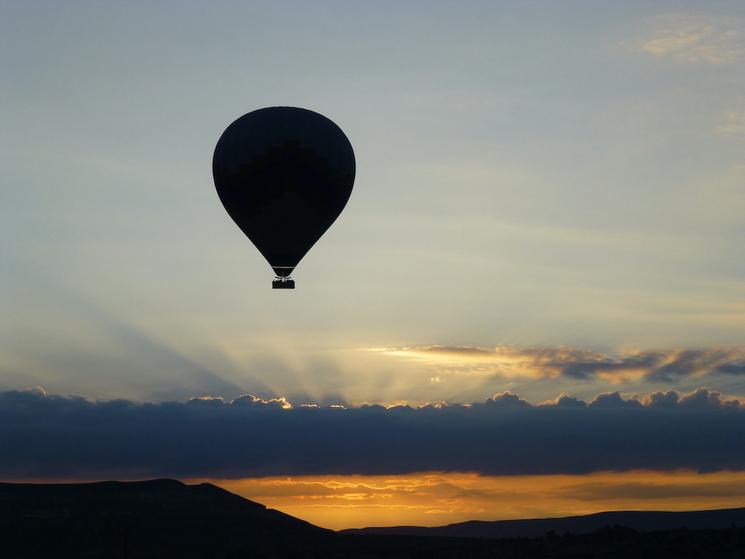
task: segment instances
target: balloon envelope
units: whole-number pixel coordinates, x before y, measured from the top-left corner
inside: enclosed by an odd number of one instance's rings
[[[213,176],[219,197],[230,216],[266,259],[280,278],[287,278],[303,257],[341,213],[351,194],[355,176],[355,159],[351,144],[340,128],[326,117],[309,110],[290,107],[270,107],[248,113],[234,121],[219,138],[213,157]]]

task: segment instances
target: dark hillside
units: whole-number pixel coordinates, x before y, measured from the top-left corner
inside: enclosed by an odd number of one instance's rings
[[[608,527],[618,526],[628,528],[641,532],[687,529],[695,530],[728,528],[734,526],[745,527],[745,508],[716,510],[673,512],[645,511],[617,511],[570,517],[538,519],[492,521],[470,521],[439,527],[424,527],[406,526],[354,529],[343,531],[350,534],[403,535],[425,537],[489,538],[494,539],[522,537],[539,537],[551,532],[562,533],[587,534]]]
[[[0,484],[0,555],[1,559],[60,558],[142,559],[169,558],[182,559],[231,558],[384,559],[537,558],[553,559],[602,557],[608,559],[643,558],[708,559],[745,557],[745,528],[681,529],[647,532],[621,527],[606,527],[584,535],[559,533],[564,523],[542,537],[493,539],[483,538],[345,534],[328,531],[228,492],[210,484],[188,485],[172,480],[155,480],[143,482],[108,482],[85,484]],[[717,527],[728,513],[737,520],[742,509],[730,511],[707,511],[710,516],[685,512],[698,518],[713,518]],[[596,522],[598,515],[574,517],[571,526],[582,528],[586,518]],[[629,513],[599,515],[605,521],[623,520]],[[464,523],[469,528],[483,523]]]

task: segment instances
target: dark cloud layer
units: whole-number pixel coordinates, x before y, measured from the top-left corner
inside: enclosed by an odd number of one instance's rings
[[[284,399],[264,400],[247,395],[227,403],[220,399],[201,398],[182,403],[145,404],[122,400],[95,402],[75,397],[47,396],[41,390],[0,392],[0,477],[10,479],[73,478],[113,478],[163,476],[231,478],[270,475],[333,474],[392,474],[422,471],[472,471],[487,474],[582,473],[601,470],[658,469],[688,468],[701,471],[745,468],[745,411],[736,400],[724,400],[718,393],[702,389],[684,396],[673,391],[656,393],[640,399],[625,400],[617,394],[600,395],[589,403],[563,395],[551,402],[533,405],[508,392],[477,404],[387,408],[375,405],[352,408],[306,406],[294,407]]]

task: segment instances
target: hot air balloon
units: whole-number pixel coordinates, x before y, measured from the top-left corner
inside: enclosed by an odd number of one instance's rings
[[[313,111],[291,107],[269,107],[247,113],[228,126],[217,143],[213,158],[213,177],[220,200],[230,216],[266,259],[276,275],[272,285],[274,289],[294,289],[294,281],[290,275],[303,257],[338,217],[350,197],[355,177],[355,158],[351,144],[340,128],[329,119]]]

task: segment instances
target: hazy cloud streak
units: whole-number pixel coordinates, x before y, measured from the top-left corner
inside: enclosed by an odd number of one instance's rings
[[[739,18],[729,17],[683,16],[664,16],[653,19],[653,32],[638,44],[638,49],[642,52],[660,58],[668,58],[680,63],[700,63],[717,65],[735,62],[740,59],[745,51],[745,27]]]
[[[629,351],[614,356],[602,352],[570,347],[523,348],[512,346],[500,346],[489,349],[473,347],[435,345],[431,346],[392,348],[379,348],[375,350],[389,355],[414,359],[433,365],[446,372],[482,374],[499,374],[506,377],[514,377],[587,379],[599,377],[611,382],[645,379],[660,382],[670,382],[683,377],[700,377],[716,374],[736,375],[745,373],[745,349],[741,348]]]

